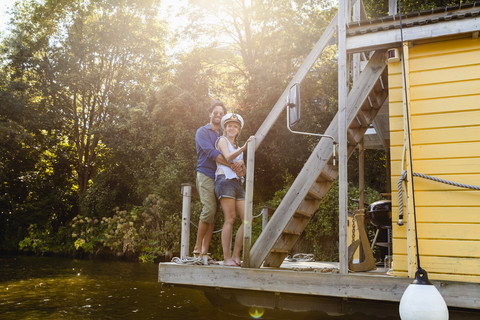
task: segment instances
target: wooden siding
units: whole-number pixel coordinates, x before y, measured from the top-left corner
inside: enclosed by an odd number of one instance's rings
[[[480,39],[466,38],[423,44],[414,44],[411,48],[405,47],[406,51],[407,88],[411,118],[413,171],[464,184],[480,185]],[[414,181],[419,245],[422,267],[428,272],[430,279],[474,282],[480,282],[480,191],[465,189],[415,177]],[[402,73],[401,63],[389,63],[389,100],[392,186],[393,248],[393,267],[395,275],[412,277],[415,270],[415,245],[412,232],[408,230],[406,213],[403,226],[397,226],[399,209],[397,184],[402,170],[402,158],[404,134]],[[411,199],[404,199],[404,204],[411,203]],[[406,165],[409,165],[408,156],[405,156]],[[407,218],[413,221],[411,212]]]

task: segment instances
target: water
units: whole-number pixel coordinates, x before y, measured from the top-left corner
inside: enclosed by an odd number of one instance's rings
[[[206,299],[200,291],[177,288],[163,288],[157,281],[157,265],[121,262],[109,262],[38,257],[0,257],[0,318],[4,320],[9,319],[175,319],[225,319]]]
[[[227,310],[221,310],[211,304],[201,291],[182,288],[166,288],[157,283],[157,265],[122,262],[112,262],[44,257],[32,257],[17,256],[13,257],[0,257],[0,320],[19,319],[67,319],[71,320],[82,319],[172,319],[219,320],[254,319],[249,314],[249,309],[239,305]],[[281,311],[265,310],[262,319],[296,319],[375,320],[375,318],[358,315],[354,316],[332,317],[316,313],[297,313]]]

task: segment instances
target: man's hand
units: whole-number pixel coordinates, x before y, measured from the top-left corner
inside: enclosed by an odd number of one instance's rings
[[[243,160],[239,160],[234,162],[233,162],[230,167],[236,174],[240,177],[244,176],[246,172],[245,164]]]

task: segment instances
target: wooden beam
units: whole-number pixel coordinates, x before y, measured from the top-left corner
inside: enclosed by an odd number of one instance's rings
[[[365,179],[365,167],[364,163],[365,158],[364,147],[364,143],[363,138],[362,138],[358,145],[359,152],[358,157],[359,161],[358,165],[359,175],[358,179],[359,189],[359,209],[364,209],[365,205],[364,201]]]
[[[348,244],[347,238],[348,192],[347,169],[348,160],[347,129],[347,97],[348,93],[347,78],[347,64],[346,41],[346,18],[349,13],[346,9],[345,0],[339,0],[337,40],[338,38],[338,131],[338,143],[339,189],[339,250],[340,274],[348,274],[348,252],[347,248]]]
[[[403,33],[404,41],[412,41],[453,35],[465,33],[472,33],[480,30],[480,16],[472,18],[467,18],[456,20],[442,21],[432,24],[427,24],[409,27],[403,29]],[[346,48],[348,53],[368,51],[397,47],[401,47],[400,29],[395,29],[383,30],[380,25],[377,32],[361,33],[353,35],[347,37],[346,44]]]
[[[244,224],[243,247],[243,260],[242,267],[250,267],[250,256],[252,228],[253,204],[254,173],[255,153],[255,140],[254,138],[248,143],[247,150],[246,184],[245,201],[245,208],[243,226]]]

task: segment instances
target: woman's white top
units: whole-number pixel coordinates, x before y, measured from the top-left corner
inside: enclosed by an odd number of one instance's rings
[[[226,179],[242,179],[229,167],[224,165],[217,162],[217,167],[216,171],[215,176],[216,179],[218,175],[220,170],[223,170],[223,174],[225,174]],[[233,153],[241,148],[235,148],[225,136],[222,136],[217,139],[215,146],[218,150],[218,143],[220,139],[224,138],[227,142],[229,151]],[[232,162],[236,161],[244,159],[243,158],[243,152],[242,151]]]

